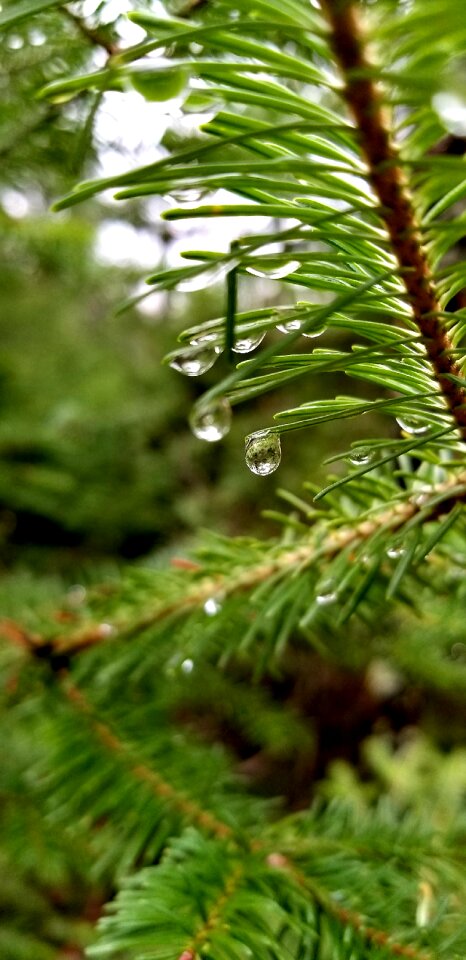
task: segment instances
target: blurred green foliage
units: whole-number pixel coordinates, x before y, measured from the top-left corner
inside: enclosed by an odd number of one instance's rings
[[[46,214],[15,218],[5,212],[0,217],[0,245],[2,264],[0,275],[0,326],[3,348],[0,360],[0,524],[8,547],[4,559],[10,560],[25,550],[32,563],[34,547],[42,547],[39,558],[44,562],[44,547],[57,551],[63,564],[63,548],[75,548],[80,558],[87,553],[135,556],[190,536],[200,524],[231,532],[247,532],[257,520],[257,502],[260,483],[260,505],[264,510],[276,504],[275,479],[261,482],[248,473],[243,462],[243,437],[270,415],[274,403],[266,397],[259,407],[235,414],[233,433],[218,450],[196,441],[189,432],[186,415],[200,388],[161,363],[190,310],[192,321],[221,313],[223,290],[217,287],[189,297],[166,293],[152,315],[134,309],[117,316],[115,312],[137,280],[136,268],[109,266],[95,258],[96,227],[78,216],[54,218]],[[296,486],[303,476],[318,477],[330,438],[317,430],[309,446],[292,441],[280,480],[284,486]]]
[[[37,91],[56,76],[94,68],[105,61],[106,49],[117,38],[121,17],[110,23],[105,2],[83,20],[82,5],[44,11],[39,17],[20,21],[0,32],[2,106],[0,112],[0,326],[3,348],[0,360],[0,539],[3,561],[72,569],[89,555],[134,557],[188,540],[201,525],[232,533],[271,532],[277,528],[258,514],[277,507],[276,479],[255,479],[243,465],[243,437],[270,420],[278,401],[267,396],[252,408],[236,410],[231,435],[215,449],[192,438],[187,423],[187,413],[202,389],[160,363],[187,322],[196,324],[223,314],[225,294],[221,284],[193,295],[166,293],[151,312],[132,309],[118,316],[116,312],[141,279],[142,268],[101,263],[96,252],[100,224],[109,220],[142,226],[148,235],[158,236],[163,251],[172,238],[168,227],[162,227],[139,200],[118,209],[103,202],[88,203],[80,213],[51,215],[47,205],[85,173],[92,173],[98,160],[100,96],[85,92],[70,103],[45,103],[37,98]],[[288,455],[280,473],[280,486],[297,490],[304,479],[323,480],[325,458],[341,440],[318,427],[304,444],[292,435],[287,444]],[[337,377],[306,387],[307,400],[331,391],[340,382]],[[278,402],[295,402],[303,395],[289,387],[280,393]],[[166,147],[183,137],[176,125],[164,137]],[[247,302],[269,297],[263,289],[245,292]],[[356,425],[349,424],[341,449],[357,434]],[[218,370],[203,378],[203,388],[216,380]],[[273,283],[273,297],[281,296]]]

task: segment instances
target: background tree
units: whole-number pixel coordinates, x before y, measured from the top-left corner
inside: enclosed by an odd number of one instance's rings
[[[4,521],[11,569],[2,583],[3,737],[9,745],[1,777],[4,876],[0,897],[10,918],[0,935],[5,957],[66,959],[84,955],[123,958],[301,958],[464,957],[466,933],[464,918],[464,694],[466,680],[462,612],[465,552],[464,493],[463,269],[459,245],[464,233],[464,160],[444,152],[446,131],[461,140],[463,24],[452,0],[407,6],[388,0],[360,7],[329,0],[322,7],[297,0],[215,0],[159,15],[140,9],[129,18],[147,33],[133,45],[106,10],[10,3],[2,13],[6,46],[30,64],[15,86],[13,62],[7,78],[19,101],[43,84],[19,132],[5,111],[8,166],[4,194],[6,324],[19,303],[22,334],[44,346],[28,298],[46,315],[48,347],[33,365],[12,334],[4,362]],[[83,183],[55,205],[65,210],[110,188],[130,203],[123,220],[146,231],[162,195],[170,198],[156,229],[164,250],[151,283],[165,298],[158,312],[188,326],[166,359],[177,372],[207,378],[207,392],[181,393],[170,369],[153,391],[152,327],[142,327],[136,310],[109,324],[108,315],[135,279],[134,267],[106,268],[93,262],[92,242],[109,201],[52,223],[44,204],[99,161],[99,113],[109,98],[130,90],[187,115],[207,109],[200,136],[169,129],[151,162]],[[174,470],[187,436],[179,411],[190,402],[192,432],[202,440],[222,440],[225,474],[208,520],[227,503],[246,508],[241,537],[207,536],[192,559],[178,556],[176,525],[191,533],[203,510],[207,477],[223,472],[215,454],[196,476],[194,446],[183,452],[186,476]],[[268,512],[284,533],[264,541],[251,525],[250,504],[280,464],[282,436],[284,453],[307,477],[304,494],[281,492],[292,513]],[[241,217],[230,247],[188,251],[179,266],[170,261],[170,225],[178,220]],[[65,581],[23,572],[39,559],[21,530],[28,516],[54,530],[60,550],[46,553],[50,572],[65,566]],[[101,565],[113,552],[139,554],[157,542],[170,545],[171,565],[158,553],[124,570]],[[61,65],[35,55],[59,36],[75,36]],[[231,406],[263,396],[251,428],[236,412],[230,437]],[[244,431],[250,475],[235,468]],[[20,249],[31,276],[27,294],[17,262]],[[164,347],[172,334],[158,318],[156,341]],[[324,481],[325,447],[337,471]],[[65,162],[47,162],[60,142]],[[245,217],[267,217],[261,233]],[[156,446],[165,431],[168,462]],[[22,199],[29,215],[17,223]]]

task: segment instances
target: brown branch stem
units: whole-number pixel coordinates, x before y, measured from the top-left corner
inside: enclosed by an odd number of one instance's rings
[[[61,6],[59,9],[75,26],[81,34],[91,45],[99,47],[106,51],[109,58],[115,55],[119,52],[119,47],[108,38],[102,30],[89,27],[83,18],[74,13],[65,6]]]
[[[223,889],[210,910],[204,922],[193,938],[188,947],[184,949],[178,960],[193,960],[199,954],[215,928],[221,923],[221,916],[225,906],[233,895],[239,883],[243,876],[244,871],[241,863],[236,863],[226,880]]]
[[[398,159],[398,152],[390,131],[388,116],[380,87],[371,77],[373,67],[366,53],[367,44],[358,9],[352,0],[322,0],[330,26],[329,40],[344,79],[343,95],[356,123],[361,149],[368,166],[370,183],[380,202],[380,215],[386,226],[411,306],[413,317],[421,334],[427,354],[446,403],[463,439],[466,440],[466,391],[454,378],[461,377],[461,370],[454,359],[453,346],[444,325],[441,315],[442,308],[437,295],[431,271],[422,241],[422,236],[405,173]]]

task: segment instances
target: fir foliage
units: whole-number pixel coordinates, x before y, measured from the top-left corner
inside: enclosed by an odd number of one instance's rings
[[[214,111],[199,140],[128,174],[83,183],[55,205],[62,210],[111,187],[121,199],[227,190],[239,200],[191,203],[166,210],[165,220],[265,215],[280,221],[273,237],[244,232],[227,252],[187,251],[187,267],[160,271],[148,281],[160,290],[221,274],[228,277],[224,316],[185,330],[172,362],[200,336],[213,361],[224,348],[231,361],[236,339],[267,333],[266,347],[228,371],[197,403],[200,414],[221,397],[235,405],[300,378],[302,392],[311,374],[348,375],[348,394],[309,400],[277,412],[265,435],[268,455],[293,430],[312,442],[312,426],[328,422],[343,433],[345,421],[375,411],[401,427],[389,436],[365,436],[334,456],[347,464],[321,488],[307,481],[304,496],[283,492],[287,512],[273,514],[284,530],[274,541],[208,535],[193,560],[175,559],[171,570],[134,568],[109,585],[67,595],[54,621],[33,604],[27,621],[4,619],[3,732],[14,742],[1,780],[6,856],[18,875],[8,895],[20,917],[4,947],[11,960],[59,957],[93,939],[87,955],[125,960],[383,960],[392,956],[424,960],[462,960],[466,952],[464,773],[460,719],[466,684],[461,606],[464,601],[466,385],[463,374],[465,271],[456,254],[464,232],[464,160],[439,152],[444,99],[459,72],[466,33],[456,2],[380,0],[356,10],[346,0],[309,4],[303,0],[212,0],[163,18],[138,11],[130,17],[147,31],[147,40],[122,51],[104,39],[107,64],[97,71],[54,79],[39,94],[54,101],[134,87],[153,99],[183,95],[185,109],[202,106]],[[426,716],[432,702],[452,712],[448,746],[458,763],[452,787],[427,800],[427,782],[406,768],[396,783],[396,761],[378,737],[364,744],[373,781],[368,788],[343,766],[332,768],[311,803],[309,786],[294,810],[286,785],[261,791],[246,765],[235,763],[235,735],[254,745],[262,763],[310,755],[319,736],[285,688],[299,682],[301,661],[311,673],[337,664],[349,683],[357,674],[383,698],[371,675],[382,660],[393,689],[416,690]],[[249,270],[277,281],[277,304],[238,312],[235,298]],[[75,893],[64,936],[57,928],[50,890],[69,885]],[[164,47],[170,61],[160,76],[147,55]],[[36,941],[28,934],[37,904],[44,927]],[[89,900],[101,917],[95,939],[91,932]],[[426,762],[447,770],[432,748]],[[280,248],[261,250],[271,239]]]

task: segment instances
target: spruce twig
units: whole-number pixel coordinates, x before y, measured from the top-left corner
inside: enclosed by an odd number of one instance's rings
[[[422,512],[422,523],[430,522],[451,511],[455,504],[464,502],[466,498],[466,473],[461,473],[453,479],[432,488],[430,492],[433,501],[431,509],[417,496],[383,507],[380,511],[354,524],[343,525],[337,529],[331,531],[317,545],[311,538],[290,549],[286,549],[269,560],[228,575],[210,576],[196,583],[189,589],[184,588],[181,596],[165,604],[160,604],[152,611],[133,621],[114,622],[110,630],[107,624],[93,625],[69,634],[51,638],[42,637],[37,634],[30,634],[21,627],[9,621],[0,622],[0,632],[7,634],[13,630],[23,645],[47,658],[47,650],[51,657],[71,656],[103,642],[124,637],[128,639],[169,618],[185,616],[202,607],[211,596],[221,592],[227,597],[246,592],[269,580],[278,574],[307,566],[317,559],[331,559],[349,547],[356,548],[384,530],[391,534],[403,531],[404,526]]]
[[[111,41],[105,34],[103,30],[96,28],[91,28],[82,17],[72,11],[66,6],[61,6],[59,9],[75,26],[79,32],[91,45],[102,48],[107,54],[109,58],[119,53],[119,48],[117,44]]]
[[[81,713],[85,715],[104,747],[120,756],[127,764],[129,772],[137,779],[149,784],[159,798],[164,799],[187,819],[190,823],[220,840],[228,840],[241,851],[245,850],[263,857],[270,868],[285,870],[292,880],[307,891],[325,912],[333,916],[345,926],[350,926],[367,942],[384,948],[395,957],[404,957],[410,960],[432,960],[427,954],[418,952],[414,947],[398,943],[385,931],[369,925],[363,916],[356,912],[340,906],[315,880],[308,877],[294,864],[291,857],[275,850],[271,853],[269,847],[261,840],[243,833],[237,837],[230,826],[178,791],[155,771],[146,765],[133,760],[130,750],[108,725],[100,720],[82,690],[63,672],[65,693],[70,703]],[[243,875],[243,866],[238,862],[233,869],[202,927],[183,951],[178,960],[194,960],[201,946],[212,930],[220,921],[222,911],[235,890]]]
[[[201,951],[212,932],[216,928],[221,924],[223,911],[237,888],[244,874],[244,869],[240,863],[236,863],[232,869],[230,874],[227,878],[222,891],[210,910],[203,925],[196,933],[192,941],[183,951],[178,960],[193,960]]]
[[[346,926],[350,926],[368,942],[378,946],[382,946],[394,956],[410,958],[410,960],[432,960],[427,954],[418,952],[415,948],[396,942],[384,931],[368,925],[362,916],[356,912],[340,906],[322,891],[316,882],[305,875],[293,862],[291,858],[278,853],[274,853],[268,857],[268,863],[278,869],[286,870],[298,885],[309,891],[326,912],[332,915]]]
[[[386,226],[412,309],[413,317],[420,331],[427,354],[447,405],[463,437],[466,441],[466,392],[461,383],[461,369],[454,357],[454,348],[445,328],[441,307],[426,254],[406,175],[399,161],[397,148],[392,139],[382,90],[371,76],[373,67],[367,54],[367,42],[357,9],[351,0],[324,0],[323,5],[330,24],[330,42],[344,79],[344,96],[356,123],[361,148],[369,169],[369,180],[380,203],[380,216]]]
[[[128,766],[132,775],[150,785],[156,795],[169,803],[193,824],[222,839],[229,838],[232,834],[231,828],[177,790],[155,771],[132,756],[132,751],[111,729],[108,724],[104,723],[96,716],[92,706],[84,694],[70,679],[68,675],[64,674],[64,691],[69,701],[85,716],[103,745],[108,749],[119,756]]]

